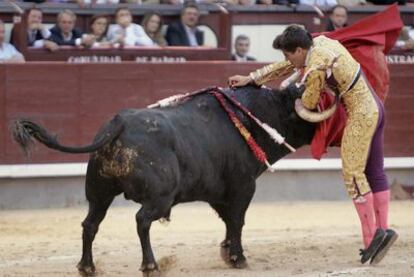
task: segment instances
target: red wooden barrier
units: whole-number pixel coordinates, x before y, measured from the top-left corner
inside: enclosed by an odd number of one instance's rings
[[[188,62],[181,64],[139,64],[133,63],[111,64],[76,64],[54,63],[34,63],[10,65],[0,65],[0,164],[83,161],[87,161],[87,155],[77,155],[65,154],[50,150],[37,143],[30,161],[26,161],[17,145],[12,140],[7,127],[13,119],[24,117],[42,123],[50,131],[58,135],[62,144],[79,145],[90,143],[97,131],[104,121],[110,119],[118,110],[126,108],[142,108],[155,101],[173,94],[182,93],[213,85],[225,86],[227,77],[234,74],[245,74],[262,65],[254,63],[210,62]],[[386,144],[386,156],[414,156],[414,125],[412,121],[414,117],[414,94],[412,90],[414,83],[412,65],[390,65],[392,76],[391,90],[386,106],[387,113]],[[308,151],[303,150],[294,157],[309,157]],[[337,156],[338,152],[336,148],[329,156]]]

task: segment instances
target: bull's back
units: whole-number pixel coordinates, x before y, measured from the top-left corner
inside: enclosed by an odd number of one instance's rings
[[[175,188],[178,195],[179,201],[204,200],[224,194],[225,190],[226,174],[235,169],[243,169],[242,163],[246,163],[247,157],[243,152],[250,154],[244,142],[233,125],[229,120],[227,115],[211,95],[203,95],[190,100],[185,103],[172,107],[155,109],[127,110],[120,113],[125,123],[125,130],[120,137],[118,142],[127,153],[128,160],[134,160],[135,170],[134,174],[142,174],[141,178],[145,178],[147,182],[164,183],[158,185],[163,186],[169,182]]]

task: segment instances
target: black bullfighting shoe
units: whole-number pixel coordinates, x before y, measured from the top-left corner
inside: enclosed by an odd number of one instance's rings
[[[378,264],[385,256],[390,248],[397,239],[398,235],[395,231],[391,229],[387,229],[386,232],[386,236],[376,252],[372,257],[370,263],[372,265]]]
[[[365,249],[360,249],[361,261],[362,264],[366,263],[369,259],[370,260],[373,256],[378,250],[381,245],[381,244],[386,237],[386,231],[382,229],[378,228],[375,233],[373,238],[369,246]]]

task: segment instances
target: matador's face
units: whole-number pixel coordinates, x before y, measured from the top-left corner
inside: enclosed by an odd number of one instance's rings
[[[299,69],[304,67],[308,50],[298,47],[294,50],[296,51],[291,52],[284,50],[283,51],[284,56],[287,61],[291,62],[294,67]]]

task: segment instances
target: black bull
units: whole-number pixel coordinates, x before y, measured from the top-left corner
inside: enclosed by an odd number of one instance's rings
[[[21,120],[14,124],[14,138],[26,149],[32,137],[51,148],[70,153],[80,153],[91,152],[86,177],[86,197],[89,202],[89,212],[83,223],[83,254],[78,266],[81,272],[91,275],[95,270],[92,257],[92,243],[107,210],[116,195],[124,193],[125,198],[143,204],[136,215],[137,230],[141,243],[143,258],[141,270],[145,273],[157,273],[158,268],[151,247],[149,233],[152,222],[164,218],[169,219],[171,208],[178,203],[193,201],[207,201],[222,219],[226,226],[226,235],[221,245],[226,261],[234,267],[240,268],[246,266],[246,260],[241,243],[241,237],[245,214],[255,191],[255,180],[266,170],[266,166],[258,162],[246,143],[215,98],[209,94],[202,94],[174,107],[147,109],[129,109],[122,111],[100,129],[92,145],[81,147],[67,147],[59,144],[56,138],[47,133],[45,129],[29,121]],[[285,90],[275,91],[268,89],[249,86],[234,90],[228,88],[223,91],[228,95],[232,95],[262,121],[277,129],[293,147],[299,147],[310,142],[314,132],[314,125],[303,121],[294,116],[294,100],[301,95],[299,90],[292,86]],[[232,107],[258,143],[267,154],[270,162],[275,162],[290,152],[285,146],[275,144],[265,132],[235,108]]]

